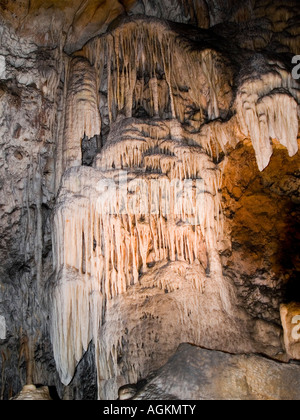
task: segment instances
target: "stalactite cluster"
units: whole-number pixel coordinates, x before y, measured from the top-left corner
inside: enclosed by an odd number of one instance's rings
[[[163,261],[193,263],[197,261],[207,268],[207,254],[215,247],[222,230],[222,220],[219,190],[221,181],[220,171],[200,146],[190,146],[179,140],[163,140],[159,147],[157,138],[144,139],[144,151],[132,148],[132,142],[128,147],[128,136],[123,139],[110,139],[98,157],[97,164],[102,170],[75,168],[69,172],[63,184],[54,219],[54,235],[53,240],[56,272],[59,278],[54,298],[52,336],[56,361],[64,383],[69,383],[73,376],[75,367],[91,339],[88,333],[90,323],[97,322],[96,333],[101,326],[102,316],[105,310],[105,302],[126,292],[127,288],[139,282],[139,278],[148,271],[148,267]],[[77,329],[87,332],[83,340]],[[97,333],[93,337],[97,343]]]
[[[98,335],[105,317],[107,303],[140,282],[141,278],[154,263],[179,261],[192,265],[198,261],[206,270],[214,266],[214,276],[219,278],[220,293],[224,307],[230,313],[230,297],[224,281],[220,261],[216,256],[217,243],[222,239],[222,214],[220,190],[222,183],[222,168],[220,155],[235,146],[236,138],[246,136],[251,138],[260,171],[267,166],[273,152],[270,138],[276,138],[292,156],[298,151],[297,137],[298,133],[297,101],[299,93],[296,85],[284,70],[275,74],[258,74],[255,83],[245,75],[240,86],[234,103],[236,115],[226,121],[220,118],[232,100],[230,85],[234,76],[231,67],[224,71],[225,58],[215,51],[207,49],[195,49],[187,40],[180,38],[167,25],[155,20],[136,19],[126,22],[106,35],[92,39],[68,65],[65,128],[64,132],[63,165],[64,176],[55,209],[53,243],[54,266],[57,280],[53,296],[52,327],[52,340],[57,367],[63,383],[67,384],[72,380],[76,366],[93,338],[96,348],[96,363],[100,379],[101,373]],[[80,168],[82,138],[100,135],[104,124],[111,128],[102,150],[95,156],[93,168]],[[105,93],[106,103],[99,110],[99,92]],[[142,108],[142,118],[138,118]]]

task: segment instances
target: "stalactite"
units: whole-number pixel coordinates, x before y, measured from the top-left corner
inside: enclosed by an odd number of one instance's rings
[[[83,58],[76,57],[72,60],[68,69],[68,73],[67,80],[68,80],[66,106],[66,112],[63,149],[64,169],[65,170],[72,166],[76,166],[81,164],[81,142],[84,136],[91,138],[101,133],[101,121],[98,107],[99,101],[98,97],[99,85],[99,81],[96,77],[94,68],[90,66],[89,62]]]
[[[204,292],[205,270],[208,266],[219,290],[225,312],[231,313],[232,292],[223,275],[217,246],[223,232],[223,223],[221,197],[222,171],[218,161],[221,154],[247,136],[251,137],[260,171],[266,167],[272,154],[271,138],[275,138],[288,149],[290,157],[297,152],[298,117],[297,112],[298,90],[282,69],[275,74],[259,75],[255,81],[249,77],[243,77],[234,102],[236,114],[226,122],[221,120],[222,106],[231,103],[232,95],[222,95],[221,91],[231,86],[233,75],[230,67],[225,71],[226,61],[217,51],[193,49],[187,40],[181,39],[165,24],[137,19],[124,24],[105,35],[91,40],[73,59],[68,69],[64,153],[65,171],[55,209],[53,235],[53,249],[56,286],[54,291],[51,333],[55,359],[63,383],[68,384],[72,379],[76,366],[92,339],[95,344],[99,383],[104,371],[109,377],[116,374],[117,349],[123,343],[114,343],[105,349],[99,341],[99,330],[102,325],[107,304],[146,277],[153,266],[194,268],[180,277],[191,283],[197,292]],[[98,94],[100,87],[105,85],[110,132],[101,152],[96,157],[92,168],[81,168],[80,143],[83,136],[92,137],[101,132]],[[189,104],[198,114],[199,131],[195,132],[186,128],[187,96]],[[171,293],[180,286],[175,281],[157,276],[152,284]],[[136,382],[139,366],[132,366],[131,379]],[[225,81],[221,89],[220,73]]]
[[[128,287],[139,282],[140,276],[147,273],[149,265],[163,261],[178,261],[192,265],[199,261],[207,267],[206,250],[213,248],[222,232],[221,202],[219,192],[222,173],[200,146],[189,146],[182,136],[184,132],[175,121],[169,123],[168,132],[164,121],[157,121],[155,126],[147,127],[149,137],[133,140],[137,132],[126,129],[126,120],[122,120],[112,127],[110,138],[97,160],[98,169],[76,168],[72,171],[67,172],[57,204],[54,220],[53,251],[56,272],[59,278],[54,298],[55,308],[53,312],[52,337],[55,357],[64,384],[71,380],[75,367],[91,339],[95,337],[89,331],[97,331],[101,326],[103,306],[91,306],[89,295],[100,294],[103,303],[127,291]],[[127,170],[126,174],[135,173],[134,177],[128,178],[125,191],[122,183],[114,183],[120,169]],[[194,277],[191,281],[200,292],[203,288]],[[173,139],[165,140],[160,130],[170,135]],[[160,284],[171,291],[173,286]],[[171,129],[173,123],[177,129]]]
[[[298,150],[298,144],[297,140],[298,132],[298,104],[300,101],[300,93],[298,85],[288,72],[282,69],[278,63],[267,63],[271,71],[261,75],[258,74],[251,78],[246,78],[241,84],[236,100],[236,106],[239,126],[242,132],[251,138],[256,155],[258,166],[261,171],[267,167],[273,153],[273,149],[271,139],[277,139],[282,145],[288,149],[289,156],[294,156]]]
[[[219,99],[220,89],[218,85],[220,78],[220,66],[219,54],[208,50],[199,51],[191,49],[187,41],[179,40],[175,33],[166,26],[158,22],[140,21],[127,23],[108,34],[93,40],[86,45],[79,55],[87,58],[95,69],[97,75],[100,81],[103,76],[104,67],[107,67],[107,85],[109,118],[111,123],[115,121],[119,113],[123,113],[127,118],[131,117],[134,107],[142,106],[148,113],[150,117],[163,117],[168,102],[170,107],[170,116],[184,123],[186,108],[185,102],[181,97],[181,87],[187,88],[191,99],[196,107],[200,109],[200,124],[204,121],[203,117],[205,108],[210,119],[219,118]],[[229,86],[232,77],[231,70],[227,69],[227,77]],[[190,71],[183,71],[186,67]],[[168,89],[163,89],[165,84]]]
[[[83,354],[87,350],[89,342],[94,338],[95,344],[97,340],[98,329],[101,324],[102,308],[102,295],[99,289],[99,284],[88,276],[82,276],[75,270],[65,267],[59,276],[58,284],[54,292],[51,333],[53,347],[56,364],[62,381],[66,385],[70,383],[74,374],[75,369]]]

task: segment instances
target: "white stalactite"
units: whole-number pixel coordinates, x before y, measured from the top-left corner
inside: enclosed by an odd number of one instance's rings
[[[300,91],[296,81],[292,79],[291,75],[285,71],[277,64],[275,72],[273,68],[271,72],[261,75],[252,75],[252,78],[244,81],[240,86],[236,100],[236,106],[238,121],[241,130],[245,135],[250,137],[256,154],[257,163],[260,171],[264,170],[268,165],[273,152],[272,139],[278,140],[282,145],[288,149],[289,156],[294,156],[298,151],[298,131],[299,127],[298,116],[298,104],[300,101]]]
[[[203,109],[206,108],[210,119],[218,118],[220,116],[218,98],[220,91],[218,84],[220,80],[220,66],[214,66],[214,62],[218,59],[218,54],[209,50],[199,51],[191,50],[187,42],[177,38],[176,33],[163,24],[156,22],[139,21],[125,24],[108,34],[90,41],[82,50],[81,55],[86,57],[95,69],[99,80],[103,80],[104,68],[107,73],[107,80],[108,108],[110,123],[114,122],[121,111],[127,118],[132,116],[133,107],[143,106],[147,111],[150,117],[162,117],[168,104],[171,118],[184,122],[185,116],[185,103],[181,100],[179,95],[181,86],[189,86],[189,97],[200,110],[201,122],[203,122]],[[232,73],[227,70],[226,77],[229,81]],[[188,71],[182,70],[188,67]]]
[[[102,169],[84,168],[75,168],[66,173],[57,204],[54,220],[53,250],[58,283],[55,290],[52,318],[52,338],[56,363],[64,383],[68,383],[72,377],[76,366],[91,339],[97,344],[95,334],[101,326],[103,307],[99,302],[104,302],[126,292],[129,287],[139,282],[140,276],[146,273],[149,265],[163,261],[180,262],[191,265],[200,261],[205,268],[207,264],[207,250],[215,247],[222,230],[221,203],[219,191],[221,184],[221,172],[200,146],[189,146],[178,134],[176,140],[156,140],[161,136],[160,127],[166,132],[165,122],[157,122],[156,129],[150,133],[154,138],[133,139],[127,140],[128,130],[122,129],[126,134],[125,139],[118,137],[122,131],[112,129],[110,140],[96,163]],[[124,184],[114,182],[120,178],[119,170],[126,168],[128,180],[124,190]],[[193,280],[195,288],[202,290],[194,277]],[[172,291],[172,285],[164,285]]]
[[[56,364],[63,383],[68,384],[72,378],[76,367],[92,339],[96,346],[96,361],[99,379],[103,370],[113,376],[117,350],[115,346],[105,358],[113,362],[103,367],[102,347],[98,339],[106,303],[138,283],[153,265],[172,264],[177,267],[194,267],[186,278],[199,293],[204,289],[204,270],[209,263],[226,311],[231,312],[231,290],[224,280],[217,245],[223,231],[223,223],[220,192],[222,177],[220,166],[212,160],[228,147],[235,147],[240,138],[251,137],[260,171],[267,166],[273,151],[271,140],[276,138],[292,156],[298,151],[297,135],[298,129],[297,103],[299,96],[295,85],[282,69],[276,73],[242,81],[235,102],[236,115],[225,123],[217,119],[221,116],[220,91],[220,65],[219,54],[211,50],[193,51],[187,41],[178,38],[166,25],[141,21],[128,23],[103,36],[90,41],[69,65],[65,123],[64,164],[65,171],[55,211],[53,233],[53,255],[57,282],[54,290],[51,333]],[[96,156],[93,168],[81,167],[81,141],[84,135],[90,138],[101,133],[98,93],[102,82],[107,84],[107,103],[110,134],[100,154]],[[204,123],[204,113],[210,121],[196,133],[187,131],[184,126],[186,107],[182,94],[185,90],[198,112],[199,126]],[[173,292],[177,287],[174,283],[156,278],[154,286]],[[152,120],[140,120],[133,118],[133,111],[142,106]],[[229,69],[226,75],[228,86],[232,83]]]
[[[66,113],[64,134],[63,155],[63,163],[64,171],[70,167],[81,165],[81,143],[84,136],[91,138],[101,133],[101,121],[98,107],[99,101],[98,95],[99,87],[99,83],[94,69],[85,58],[74,58],[71,62],[68,68],[68,80],[66,104]]]

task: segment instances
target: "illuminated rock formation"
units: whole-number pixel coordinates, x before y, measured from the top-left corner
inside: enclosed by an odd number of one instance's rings
[[[296,0],[250,1],[243,5],[231,0],[97,1],[26,0],[15,2],[8,0],[1,5],[0,50],[0,204],[2,213],[0,227],[0,324],[1,366],[0,399],[7,399],[18,393],[26,383],[56,385],[61,399],[117,398],[119,388],[129,383],[136,383],[163,365],[183,342],[231,353],[260,353],[284,361],[295,356],[286,343],[284,348],[279,306],[298,299],[299,246],[299,81],[292,75],[292,57],[299,52],[299,26]],[[288,319],[285,331],[291,327]]]
[[[54,220],[54,252],[57,280],[52,317],[52,339],[55,357],[62,381],[67,385],[72,379],[77,365],[92,338],[96,346],[96,364],[98,368],[98,378],[103,377],[106,361],[100,351],[104,346],[97,338],[106,317],[106,309],[110,301],[139,283],[153,265],[163,262],[178,263],[180,267],[197,262],[203,271],[211,269],[210,279],[219,290],[224,309],[231,314],[233,302],[229,284],[223,279],[221,262],[217,255],[219,241],[223,239],[221,199],[221,166],[213,161],[217,150],[224,153],[236,141],[229,129],[235,124],[244,135],[251,138],[259,169],[263,170],[269,163],[272,154],[271,137],[276,138],[293,157],[298,151],[297,85],[288,73],[283,70],[273,77],[274,66],[266,62],[260,66],[261,74],[241,77],[235,103],[236,111],[235,122],[204,124],[220,117],[220,110],[228,110],[233,97],[229,88],[234,74],[225,71],[226,58],[212,50],[193,49],[189,43],[158,20],[137,19],[125,22],[110,34],[91,40],[78,55],[87,57],[92,67],[80,57],[72,65],[67,100],[71,102],[67,110],[64,155],[69,156],[65,168],[78,166],[80,159],[80,142],[84,134],[91,138],[100,132],[98,106],[93,94],[101,86],[107,89],[107,109],[110,127],[110,133],[102,150],[95,158],[94,168],[75,168],[65,174],[57,203]],[[201,291],[204,278],[200,271],[193,278],[197,290]],[[160,287],[164,289],[177,290],[167,275]],[[193,107],[199,110],[193,122],[187,120],[188,111]],[[141,106],[145,113],[142,119],[133,118]],[[97,124],[92,130],[89,121]]]
[[[214,257],[217,240],[222,233],[220,198],[219,191],[221,178],[219,169],[199,146],[189,146],[184,141],[168,139],[157,140],[158,136],[128,140],[129,131],[124,130],[124,138],[109,139],[97,161],[97,166],[105,167],[104,171],[90,168],[77,168],[68,172],[64,180],[57,203],[54,221],[54,245],[55,267],[58,278],[58,287],[54,299],[52,335],[55,356],[64,381],[67,385],[74,375],[75,361],[79,362],[92,337],[97,343],[97,334],[102,322],[103,304],[120,294],[125,293],[127,288],[138,283],[140,276],[147,272],[149,266],[164,261],[188,263],[192,265],[196,262],[205,270],[209,259]],[[156,129],[159,133],[161,124],[165,136],[166,124],[156,122]],[[196,276],[193,281],[200,286],[203,279]],[[134,130],[133,122],[130,118],[129,127]],[[155,134],[155,127],[147,126]],[[122,131],[116,130],[118,137]]]

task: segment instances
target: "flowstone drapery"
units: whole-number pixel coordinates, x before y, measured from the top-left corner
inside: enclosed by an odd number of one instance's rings
[[[56,363],[62,382],[67,385],[72,380],[76,367],[92,339],[95,345],[96,363],[100,383],[103,362],[100,349],[99,332],[105,322],[106,308],[109,301],[125,293],[161,262],[182,264],[183,273],[187,264],[194,267],[193,274],[189,279],[196,293],[203,293],[205,281],[215,282],[222,300],[224,311],[230,314],[232,304],[229,286],[223,277],[218,248],[223,233],[221,200],[222,170],[226,162],[226,151],[245,137],[251,138],[260,171],[267,166],[273,152],[270,138],[276,138],[292,156],[298,151],[297,137],[298,133],[297,101],[300,97],[297,85],[279,64],[265,62],[265,71],[255,76],[255,83],[247,73],[243,75],[235,100],[230,87],[233,82],[233,68],[222,54],[210,48],[196,48],[191,41],[181,37],[164,23],[153,19],[130,19],[111,32],[90,42],[70,60],[66,73],[67,85],[64,139],[61,158],[57,161],[63,176],[55,209],[53,223],[53,250],[56,281],[54,289],[51,334]],[[104,136],[109,131],[103,146],[95,156],[93,167],[82,167],[81,144],[84,137]],[[158,286],[164,289],[172,288],[172,281],[162,282]]]
[[[106,145],[97,159],[95,168],[79,167],[70,169],[65,176],[54,216],[54,246],[55,264],[58,281],[54,299],[52,335],[56,360],[64,383],[69,383],[73,376],[75,367],[92,338],[97,342],[97,336],[105,311],[105,302],[124,292],[155,264],[163,261],[188,263],[192,265],[196,262],[206,270],[211,252],[215,249],[218,238],[222,231],[221,208],[219,192],[221,180],[221,173],[218,167],[199,145],[190,146],[182,139],[173,139],[167,133],[168,126],[172,126],[172,122],[157,121],[154,126],[143,124],[156,137],[133,138],[110,136]],[[193,279],[196,289],[200,290],[203,279],[200,275]],[[129,124],[129,134],[133,127],[134,120],[122,121]],[[121,128],[112,132],[118,135],[122,132]],[[158,141],[159,133],[165,137]],[[135,126],[140,126],[137,120]]]

